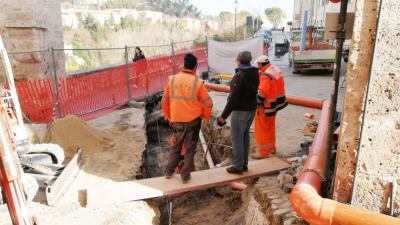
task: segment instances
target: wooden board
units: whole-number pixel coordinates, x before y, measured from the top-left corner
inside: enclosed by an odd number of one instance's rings
[[[282,170],[287,169],[290,165],[285,161],[276,157],[249,162],[249,172],[238,175],[230,174],[226,172],[226,167],[212,169],[193,172],[191,181],[183,185],[179,175],[175,175],[171,179],[167,179],[164,177],[160,177],[133,181],[123,182],[90,188],[87,191],[87,207],[99,206],[124,202],[151,198],[165,196],[197,190],[228,184],[231,182],[268,175],[275,174]]]
[[[335,40],[336,38],[336,32],[331,32],[337,30],[338,24],[339,13],[337,12],[328,12],[326,13],[325,26],[324,39],[327,40]],[[354,22],[355,20],[355,13],[353,12],[349,12],[346,17],[345,32],[345,39],[350,39],[352,38]]]

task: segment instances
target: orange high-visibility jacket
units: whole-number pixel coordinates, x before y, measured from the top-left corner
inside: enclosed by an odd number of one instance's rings
[[[283,72],[278,68],[270,64],[268,64],[261,70],[260,75],[260,83],[258,93],[259,96],[264,99],[264,111],[267,116],[275,116],[276,112],[286,107],[288,103],[287,103],[285,95],[285,86]]]
[[[162,108],[165,118],[171,122],[190,122],[200,117],[206,120],[210,120],[213,104],[212,99],[209,97],[208,92],[202,80],[197,77],[192,71],[185,70],[176,75],[170,76],[169,80],[165,88],[162,100]]]

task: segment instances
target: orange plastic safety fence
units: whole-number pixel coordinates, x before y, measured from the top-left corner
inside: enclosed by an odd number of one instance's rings
[[[139,99],[157,92],[162,91],[170,76],[174,71],[174,61],[173,56],[158,56],[128,64],[128,68],[129,76],[127,76],[125,64],[82,74],[62,77],[57,80],[58,96],[54,90],[49,79],[18,81],[16,84],[18,95],[24,115],[31,121],[35,123],[50,123],[54,121],[56,107],[59,109],[61,118],[70,115],[77,115],[86,120],[92,119],[110,112],[121,106],[131,99]],[[202,47],[201,48],[180,50],[175,55],[176,68],[179,72],[183,67],[183,60],[184,56],[187,52],[191,52],[198,57],[199,70],[203,71],[207,69],[206,48]]]

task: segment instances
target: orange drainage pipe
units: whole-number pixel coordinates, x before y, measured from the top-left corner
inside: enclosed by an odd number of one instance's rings
[[[320,109],[322,109],[323,103],[325,101],[321,100],[308,98],[303,98],[291,96],[287,96],[286,98],[289,104],[296,105],[313,108]],[[230,92],[230,88],[229,86],[221,85],[207,83],[205,84],[208,89],[215,91],[228,93]]]
[[[321,115],[316,135],[308,157],[304,166],[303,171],[291,193],[290,198],[293,209],[305,220],[314,225],[400,225],[400,220],[392,217],[358,208],[337,202],[329,199],[325,199],[320,196],[321,186],[326,171],[327,153],[326,147],[328,136],[328,127],[330,103],[326,101],[293,97],[287,97],[289,103],[292,104],[320,109],[322,109]],[[230,88],[226,86],[206,83],[206,87],[211,90],[222,92],[229,92]]]
[[[313,143],[311,147],[309,155],[305,163],[303,171],[298,180],[290,195],[292,207],[297,213],[301,217],[313,225],[379,225],[393,225],[400,224],[400,220],[395,218],[361,209],[334,201],[329,199],[325,199],[320,196],[321,186],[326,170],[327,155],[328,153],[326,147],[328,136],[328,127],[330,103],[325,101],[323,105],[322,111],[316,135]]]

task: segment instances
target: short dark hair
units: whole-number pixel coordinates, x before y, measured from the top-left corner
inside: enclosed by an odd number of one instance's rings
[[[197,59],[193,54],[189,53],[184,56],[184,68],[187,69],[194,70],[197,65]]]
[[[237,59],[240,63],[241,64],[249,64],[251,62],[252,58],[251,52],[247,51],[243,51],[239,53],[237,57]]]
[[[260,63],[263,67],[264,67],[270,63],[269,60],[268,62]]]

